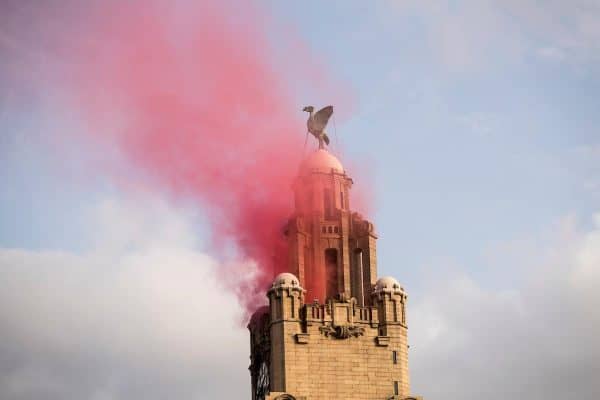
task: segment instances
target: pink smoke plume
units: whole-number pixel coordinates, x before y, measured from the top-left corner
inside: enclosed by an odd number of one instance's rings
[[[20,61],[9,65],[16,75],[27,69],[30,77],[38,77],[41,63],[53,60],[51,79],[69,95],[74,113],[85,122],[92,140],[115,144],[131,166],[142,172],[161,188],[177,196],[196,199],[207,212],[216,249],[233,242],[242,261],[255,261],[259,272],[240,288],[238,279],[234,279],[239,298],[248,314],[265,301],[264,289],[274,274],[287,268],[282,228],[293,211],[291,185],[302,155],[305,116],[294,99],[289,70],[280,68],[287,65],[295,72],[306,70],[309,76],[299,77],[305,86],[313,85],[317,92],[324,87],[330,100],[349,97],[345,89],[336,95],[327,74],[296,38],[285,51],[285,44],[276,50],[266,31],[269,24],[268,13],[250,6],[250,2],[231,3],[217,0],[198,2],[136,1],[92,1],[84,3],[66,0],[50,6],[6,1],[3,15],[0,19],[7,32],[0,32],[4,44],[0,50],[11,52],[7,58]]]
[[[287,268],[282,227],[292,211],[291,185],[302,153],[304,126],[301,105],[294,103],[287,89],[284,75],[273,67],[269,40],[262,27],[265,23],[259,12],[246,6],[237,6],[236,15],[244,15],[242,19],[230,17],[232,9],[215,0],[198,7],[190,6],[183,10],[121,6],[118,13],[96,19],[94,29],[108,33],[117,40],[81,51],[86,60],[99,60],[75,71],[79,103],[84,105],[90,123],[102,126],[103,118],[119,115],[121,127],[115,137],[127,157],[162,185],[177,194],[194,196],[208,209],[213,236],[217,242],[232,240],[243,258],[257,262],[258,274],[238,291],[239,297],[248,312],[265,301],[264,290],[274,274]],[[303,59],[288,53],[297,63],[309,61],[307,53]],[[102,131],[91,129],[91,133],[105,135]],[[168,10],[176,15],[165,15]]]

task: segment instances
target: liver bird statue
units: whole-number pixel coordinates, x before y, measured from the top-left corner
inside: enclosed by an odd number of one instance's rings
[[[319,148],[322,149],[324,148],[324,143],[329,145],[329,138],[324,130],[330,118],[333,113],[333,106],[327,106],[313,114],[314,108],[313,106],[307,106],[302,110],[309,113],[309,117],[307,121],[307,126],[308,130],[314,137],[318,139],[319,143]]]

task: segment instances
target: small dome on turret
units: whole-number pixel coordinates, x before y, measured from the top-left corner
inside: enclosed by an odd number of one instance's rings
[[[280,273],[274,280],[272,284],[272,289],[279,288],[300,288],[299,279],[293,274],[289,273]]]
[[[265,325],[265,320],[268,318],[270,307],[265,305],[258,308],[252,315],[248,324],[248,328],[252,330]]]
[[[333,155],[324,149],[318,149],[307,157],[302,163],[300,167],[300,173],[303,174],[314,172],[331,173],[332,171],[340,173],[344,173],[344,169],[340,161]]]
[[[378,279],[375,285],[374,293],[397,293],[404,292],[404,290],[396,279],[392,277],[383,277]]]

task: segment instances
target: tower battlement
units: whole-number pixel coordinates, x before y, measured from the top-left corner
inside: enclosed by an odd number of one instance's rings
[[[376,236],[374,225],[350,208],[350,189],[353,183],[338,159],[322,147],[304,159],[293,187],[296,211],[285,229],[289,252],[287,273],[279,274],[266,294],[270,304],[256,311],[248,325],[251,335],[251,372],[253,400],[353,400],[412,399],[409,386],[406,311],[407,296],[402,286],[392,277],[377,278]]]

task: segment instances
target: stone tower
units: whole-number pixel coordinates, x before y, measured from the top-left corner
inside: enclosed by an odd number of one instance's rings
[[[289,273],[278,274],[267,293],[269,305],[256,311],[248,325],[251,336],[251,375],[253,400],[352,400],[414,399],[409,393],[408,355],[406,313],[406,292],[393,277],[377,278],[376,236],[373,224],[351,210],[350,195],[352,180],[345,172],[339,160],[322,147],[305,159],[300,168],[294,187],[296,212],[289,222],[285,231],[289,247]]]

